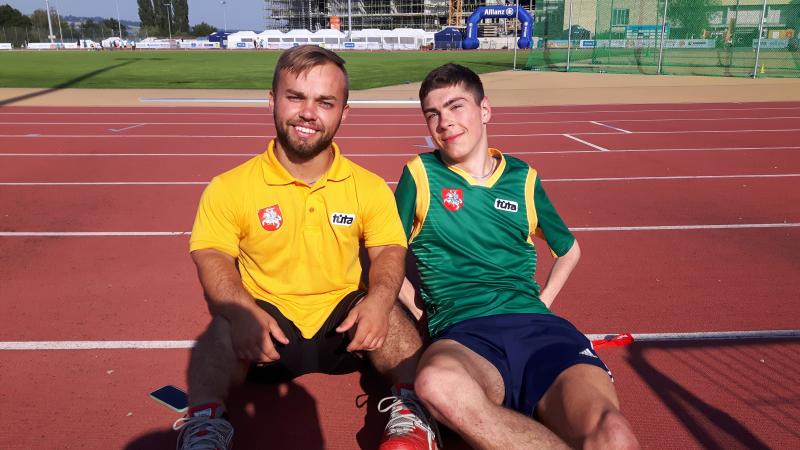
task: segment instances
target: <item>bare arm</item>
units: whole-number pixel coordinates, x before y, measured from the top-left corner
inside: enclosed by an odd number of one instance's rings
[[[193,260],[197,266],[198,274],[211,314],[223,317],[231,323],[231,335],[233,346],[238,358],[244,360],[269,362],[280,358],[275,350],[270,336],[285,344],[288,340],[274,319],[262,309],[257,306],[254,299],[244,288],[233,257],[215,249],[203,249],[191,252]]]
[[[372,247],[367,249],[370,258],[369,285],[368,293],[359,304],[352,309],[341,325],[337,328],[337,332],[344,332],[356,325],[355,332],[347,351],[365,350],[372,351],[381,347],[388,332],[388,326],[389,314],[396,300],[404,278],[406,249],[398,244],[388,246]]]
[[[563,287],[579,260],[581,255],[581,251],[576,239],[568,252],[562,256],[557,258],[550,272],[546,283],[540,295],[540,300],[550,309],[557,295]]]
[[[421,302],[418,302],[417,290],[413,284],[405,277],[398,297],[401,302],[411,313],[416,320],[419,321],[423,315],[423,311],[421,308]]]

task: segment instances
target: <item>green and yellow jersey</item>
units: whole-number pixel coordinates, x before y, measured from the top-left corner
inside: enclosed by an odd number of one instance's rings
[[[399,212],[411,249],[416,258],[421,282],[421,295],[425,303],[431,336],[436,336],[450,325],[470,318],[511,313],[551,313],[539,298],[540,288],[534,278],[537,255],[532,239],[533,234],[542,237],[556,256],[562,256],[571,248],[575,240],[549,200],[534,169],[519,159],[504,156],[499,150],[489,148],[489,153],[500,161],[495,173],[482,185],[464,171],[443,162],[438,151],[418,155],[405,166],[395,194]]]

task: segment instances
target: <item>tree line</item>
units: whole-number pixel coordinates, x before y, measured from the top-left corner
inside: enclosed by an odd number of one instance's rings
[[[109,37],[120,36],[124,39],[139,39],[150,36],[159,37],[168,37],[170,30],[173,37],[206,36],[218,29],[204,22],[190,28],[188,20],[188,0],[171,0],[172,6],[169,5],[169,0],[138,0],[141,27],[136,33],[123,23],[119,24],[116,18],[90,18],[79,21],[69,20],[51,10],[50,18],[56,42],[73,42],[89,39],[98,42]],[[2,4],[0,8],[0,42],[9,43],[16,47],[21,47],[30,42],[49,42],[49,30],[47,12],[43,9],[37,9],[31,15],[26,15],[8,4]],[[168,6],[162,6],[167,2]]]

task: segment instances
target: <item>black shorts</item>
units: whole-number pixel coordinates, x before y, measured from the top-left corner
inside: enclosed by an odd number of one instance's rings
[[[354,291],[343,298],[324,323],[322,327],[310,340],[302,336],[299,329],[273,305],[265,301],[257,301],[258,305],[276,320],[290,342],[286,346],[272,340],[280,356],[280,360],[270,363],[259,363],[251,365],[247,380],[262,383],[280,383],[308,373],[343,374],[361,370],[364,358],[361,352],[348,352],[345,348],[351,343],[347,333],[337,333],[335,330],[361,298],[366,295],[366,291]]]
[[[498,369],[505,385],[505,406],[529,416],[533,415],[537,404],[561,372],[576,364],[589,364],[603,369],[611,378],[611,373],[595,352],[590,340],[576,329],[569,321],[551,314],[504,314],[464,320],[445,329],[435,340],[450,339],[462,344],[487,360]]]

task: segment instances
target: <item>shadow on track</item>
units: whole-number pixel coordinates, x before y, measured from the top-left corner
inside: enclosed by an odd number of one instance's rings
[[[6,99],[0,99],[0,107],[7,106],[21,101],[46,95],[64,89],[69,88],[81,82],[111,70],[137,62],[137,59],[129,59],[123,62],[95,70],[59,84],[51,88],[44,89],[34,92]]]
[[[629,348],[628,362],[640,377],[700,444],[704,448],[734,448],[767,449],[771,447],[758,436],[735,416],[750,417],[757,415],[785,432],[785,436],[776,439],[796,439],[798,434],[791,422],[797,422],[791,415],[791,405],[782,405],[777,399],[792,395],[793,388],[780,382],[788,375],[782,366],[788,362],[778,355],[786,350],[781,344],[797,344],[797,340],[738,341],[637,343]]]

